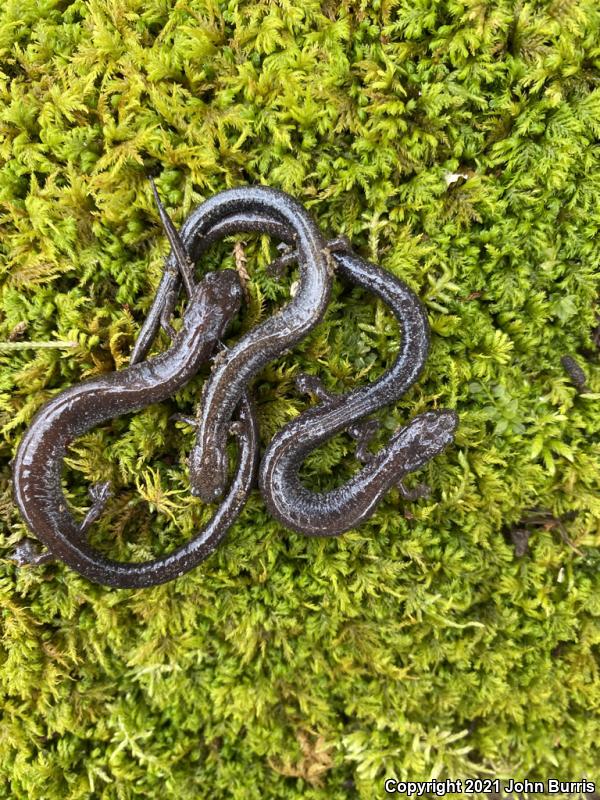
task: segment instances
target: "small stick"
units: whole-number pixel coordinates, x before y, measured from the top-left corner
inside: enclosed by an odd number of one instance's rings
[[[192,295],[195,287],[195,283],[193,271],[193,266],[189,258],[188,254],[179,234],[167,213],[161,201],[155,184],[152,178],[149,178],[152,190],[162,224],[168,239],[188,296]]]
[[[563,367],[570,377],[572,383],[580,393],[585,392],[587,388],[586,383],[586,375],[575,359],[569,355],[563,355],[560,360]]]

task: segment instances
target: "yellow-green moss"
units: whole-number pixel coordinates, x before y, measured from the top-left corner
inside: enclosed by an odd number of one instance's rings
[[[1,497],[0,796],[23,799],[369,798],[383,796],[383,779],[485,776],[600,780],[599,361],[591,336],[600,281],[600,15],[595,1],[376,0],[370,2],[154,0],[4,0],[0,12],[0,260],[2,272],[0,341],[75,342],[73,348],[0,350]],[[307,205],[325,231],[348,234],[359,252],[406,280],[426,303],[432,329],[432,352],[423,377],[398,405],[382,414],[383,435],[425,408],[456,407],[461,418],[456,443],[417,477],[432,485],[431,498],[407,505],[393,492],[360,530],[331,541],[308,540],[273,523],[256,493],[222,547],[205,565],[174,583],[148,591],[117,591],[90,584],[60,564],[20,570],[7,557],[25,530],[11,499],[9,459],[33,414],[49,396],[91,374],[124,366],[158,281],[166,248],[146,176],[152,173],[177,224],[203,199],[229,186],[261,182],[289,191]],[[171,401],[103,427],[77,441],[69,459],[68,499],[83,512],[88,484],[107,477],[118,490],[92,537],[114,557],[139,559],[175,546],[205,520],[209,511],[189,495],[185,459],[192,441],[190,430],[168,419],[175,409],[190,411],[199,395],[201,376]],[[338,392],[373,378],[390,363],[398,345],[390,316],[367,294],[336,284],[334,303],[315,334],[265,371],[255,385],[264,442],[308,402],[294,393],[293,375],[307,366]],[[265,240],[243,237],[251,283],[242,329],[285,302],[292,276],[277,285],[264,270],[274,251]],[[313,456],[306,465],[307,481],[337,463],[339,478],[353,469],[353,442],[343,435]],[[559,359],[572,355],[585,370],[589,394],[578,394]],[[234,264],[233,241],[218,246],[199,270]],[[518,557],[508,531],[524,520],[530,534],[528,553]]]

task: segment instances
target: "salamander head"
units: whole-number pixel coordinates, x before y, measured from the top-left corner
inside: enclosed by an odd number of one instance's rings
[[[199,449],[197,442],[190,454],[189,464],[190,472],[190,489],[192,494],[207,503],[215,503],[222,495],[227,481],[227,470],[226,451],[221,443],[221,447],[215,446],[208,447],[208,452]]]
[[[452,410],[438,410],[425,412],[412,419],[407,425],[396,432],[390,441],[399,472],[404,475],[422,467],[432,458],[441,453],[444,448],[453,441],[458,422],[457,414]]]
[[[227,269],[208,273],[201,281],[196,291],[204,296],[209,307],[218,306],[223,309],[224,313],[228,316],[233,316],[239,309],[243,296],[241,284],[237,272],[231,269]]]
[[[214,333],[215,338],[219,338],[240,308],[243,294],[239,278],[235,270],[228,269],[219,271],[208,273],[196,287],[184,314],[184,325],[192,327],[202,326],[202,328],[210,327]]]

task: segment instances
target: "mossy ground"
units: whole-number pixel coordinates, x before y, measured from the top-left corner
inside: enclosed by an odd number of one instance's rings
[[[0,14],[0,248],[3,277],[0,340],[77,342],[74,348],[3,350],[1,358],[2,493],[1,497],[0,796],[15,798],[369,798],[383,796],[383,779],[485,776],[600,780],[600,646],[599,361],[592,335],[599,289],[600,151],[600,17],[596,1],[377,0],[368,2],[163,0],[4,0]],[[414,478],[432,486],[431,497],[408,505],[392,491],[370,522],[337,540],[311,540],[279,528],[255,493],[222,548],[205,564],[172,584],[146,591],[120,591],[93,585],[61,565],[19,570],[8,557],[26,531],[11,500],[9,459],[34,412],[48,397],[90,375],[124,366],[159,279],[166,247],[146,175],[152,174],[177,225],[203,199],[229,186],[260,182],[290,191],[309,207],[323,229],[349,235],[359,252],[407,281],[425,302],[432,326],[432,352],[421,380],[397,405],[381,414],[383,435],[424,409],[455,407],[461,417],[456,443]],[[192,410],[203,375],[171,401],[103,427],[78,441],[69,458],[68,498],[83,514],[88,484],[109,478],[117,493],[94,532],[94,542],[116,557],[140,560],[186,539],[211,512],[189,495],[185,459],[193,439],[190,429],[168,419],[174,410]],[[306,368],[339,392],[372,379],[390,363],[399,343],[390,315],[367,294],[338,284],[327,318],[314,334],[263,373],[255,386],[264,440],[310,402],[295,393],[292,376]],[[264,270],[274,251],[266,240],[242,237],[251,280],[249,302],[235,336],[286,300],[293,275],[277,285]],[[337,480],[355,468],[353,440],[341,435],[307,462],[306,477],[315,484],[335,463]],[[579,395],[559,359],[572,354],[586,373],[588,393]],[[198,270],[235,264],[232,241],[223,243]],[[519,556],[508,532],[516,525],[530,533],[527,552]]]

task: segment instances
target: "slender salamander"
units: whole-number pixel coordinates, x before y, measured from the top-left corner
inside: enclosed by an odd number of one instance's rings
[[[137,341],[127,369],[87,381],[56,396],[39,411],[19,446],[13,470],[16,500],[31,530],[53,553],[89,579],[119,587],[153,586],[182,574],[207,557],[219,543],[241,509],[252,486],[256,468],[257,426],[245,386],[263,367],[306,335],[321,320],[328,302],[334,265],[342,276],[378,295],[394,312],[402,333],[401,349],[395,364],[374,383],[341,396],[327,393],[314,378],[305,375],[298,384],[320,396],[321,404],[303,413],[273,438],[260,466],[260,487],[269,511],[287,527],[309,535],[336,535],[356,526],[369,517],[384,494],[406,474],[419,468],[451,442],[458,419],[453,411],[424,412],[394,434],[387,446],[374,455],[366,452],[366,432],[373,432],[374,421],[361,419],[397,399],[417,380],[428,353],[428,328],[425,313],[416,295],[390,274],[323,239],[319,230],[299,202],[281,192],[262,186],[227,190],[203,203],[187,219],[178,235],[152,188],[172,247],[159,289]],[[196,287],[192,265],[218,238],[244,230],[274,235],[296,250],[278,261],[299,263],[300,277],[297,293],[283,309],[251,331],[217,359],[204,389],[196,423],[197,435],[190,459],[190,481],[193,493],[211,502],[221,495],[227,478],[226,440],[231,431],[241,440],[238,468],[228,494],[210,522],[194,539],[165,557],[141,563],[124,563],[107,559],[89,546],[84,533],[99,513],[99,501],[107,498],[102,492],[81,525],[68,512],[59,481],[67,443],[101,422],[163,400],[186,383],[211,353],[240,304],[241,290],[237,276],[230,270],[210,274]],[[325,493],[311,492],[301,484],[298,473],[305,458],[315,448],[343,429],[359,440],[358,456],[368,463],[345,485]],[[150,360],[144,360],[161,323],[173,337],[168,351]],[[175,334],[170,322],[182,281],[189,298],[180,332]],[[231,424],[236,407],[240,421]]]
[[[286,527],[310,536],[334,536],[355,527],[372,515],[378,502],[404,476],[422,466],[452,441],[457,422],[457,415],[452,410],[431,411],[422,413],[394,434],[387,445],[369,458],[361,470],[342,486],[324,493],[311,492],[300,482],[299,469],[310,452],[337,433],[355,426],[357,420],[400,398],[417,379],[427,357],[429,341],[427,319],[419,299],[403,282],[372,264],[350,253],[333,252],[338,273],[380,297],[394,313],[402,334],[401,348],[394,365],[373,383],[342,395],[329,395],[325,401],[301,414],[273,437],[263,457],[259,470],[259,485],[269,512]]]
[[[225,485],[227,472],[226,442],[232,415],[246,386],[264,366],[305,336],[322,318],[328,305],[332,275],[330,258],[320,231],[308,213],[298,201],[283,192],[262,186],[248,186],[224,191],[207,200],[191,213],[181,228],[180,234],[185,250],[195,262],[214,241],[228,234],[244,231],[254,231],[276,235],[283,233],[284,241],[297,247],[300,274],[297,292],[291,301],[280,311],[250,331],[229,350],[221,354],[204,388],[198,417],[196,442],[190,456],[190,477],[192,492],[208,502],[214,501],[221,495]],[[148,314],[132,357],[133,364],[144,358],[158,327],[173,310],[180,285],[179,271],[173,267],[174,257],[172,253],[167,263],[173,265],[165,272],[155,300]]]
[[[452,441],[458,418],[454,411],[427,411],[398,431],[384,449],[370,459],[368,464],[344,486],[326,494],[316,494],[304,489],[298,478],[298,471],[308,453],[335,434],[346,429],[354,434],[357,420],[400,398],[417,379],[427,358],[429,343],[428,324],[424,310],[418,298],[403,282],[372,264],[346,251],[348,244],[335,240],[326,243],[321,252],[331,255],[339,273],[351,281],[375,293],[391,308],[399,324],[402,336],[401,349],[395,364],[376,382],[346,395],[331,398],[325,403],[304,413],[275,436],[265,454],[259,471],[261,492],[270,512],[286,526],[309,535],[336,535],[356,526],[369,517],[384,494],[405,475],[420,468]],[[214,224],[210,232],[211,241],[236,230],[256,230],[268,233],[288,244],[295,243],[295,230],[267,209],[253,212],[239,211]],[[212,394],[204,393],[199,418],[216,417],[210,404],[221,404],[227,395],[228,387],[220,384]],[[284,265],[298,259],[299,253],[295,252],[278,260]],[[243,357],[243,338],[236,346],[237,352]],[[293,334],[288,341],[288,347],[298,339]],[[195,477],[190,469],[192,485]],[[267,363],[269,356],[259,363]],[[364,440],[360,446],[364,453]]]
[[[107,559],[87,543],[85,535],[86,524],[79,525],[69,511],[61,486],[62,465],[68,443],[95,426],[116,416],[136,411],[167,398],[188,382],[207,359],[241,304],[241,289],[237,275],[232,269],[208,274],[193,290],[183,316],[181,329],[165,353],[121,370],[87,380],[62,392],[43,406],[33,420],[19,446],[13,468],[15,498],[28,527],[59,558],[90,580],[116,587],[145,587],[165,582],[186,572],[209,555],[222,539],[244,504],[255,477],[257,432],[254,415],[247,397],[242,395],[237,433],[240,440],[240,451],[237,471],[228,494],[208,525],[193,539],[164,557],[144,562],[126,563]],[[95,513],[87,518],[88,524],[96,517]]]
[[[304,413],[275,436],[265,454],[260,469],[260,488],[270,512],[286,526],[309,535],[336,535],[358,525],[372,514],[378,502],[403,476],[420,468],[452,441],[458,418],[454,411],[434,411],[423,413],[397,432],[386,447],[370,459],[368,464],[344,486],[325,494],[317,494],[304,489],[298,478],[298,470],[309,452],[340,431],[348,429],[352,434],[358,420],[401,397],[417,379],[426,360],[429,346],[429,332],[426,315],[418,298],[403,282],[372,264],[344,251],[349,245],[336,240],[326,243],[320,251],[332,257],[341,275],[376,294],[392,309],[402,331],[402,346],[395,365],[375,383],[346,395],[330,398],[325,404]],[[271,234],[289,245],[296,242],[295,230],[269,209],[232,211],[231,216],[214,223],[209,233],[211,241],[238,230],[255,230]],[[215,418],[218,407],[227,397],[228,385],[217,382],[212,394],[204,391],[199,416],[200,421]],[[278,259],[284,265],[302,257],[298,251]],[[288,347],[299,339],[293,333],[285,340],[285,330],[279,339]],[[245,338],[235,345],[239,358],[243,358]],[[193,487],[198,476],[190,468],[190,480]],[[259,364],[264,365],[274,356],[266,354]],[[277,326],[281,314],[268,320]],[[364,451],[364,441],[359,447]]]

